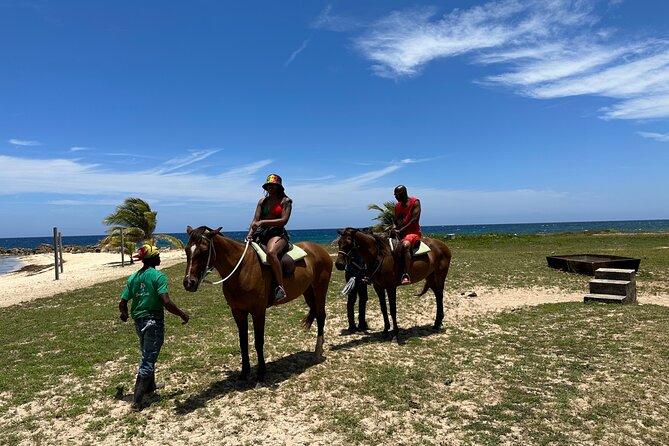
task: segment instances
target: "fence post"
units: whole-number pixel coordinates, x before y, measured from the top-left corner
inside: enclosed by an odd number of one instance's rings
[[[124,229],[122,228],[120,229],[121,239],[121,266],[124,267],[124,251],[125,247],[124,238]]]
[[[57,227],[53,227],[54,245],[54,264],[55,276],[55,280],[59,280],[59,267],[58,262],[59,264],[58,247],[58,231]]]

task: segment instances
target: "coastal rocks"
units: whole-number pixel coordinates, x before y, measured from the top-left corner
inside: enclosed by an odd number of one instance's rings
[[[0,255],[13,256],[22,256],[38,254],[54,253],[53,245],[42,244],[35,248],[4,248],[0,247]],[[95,245],[85,246],[68,245],[63,247],[63,252],[72,253],[89,253],[102,252],[101,248]]]

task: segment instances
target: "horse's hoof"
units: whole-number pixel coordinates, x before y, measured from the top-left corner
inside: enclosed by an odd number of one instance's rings
[[[359,323],[358,327],[356,328],[360,331],[368,331],[369,329],[367,323]]]

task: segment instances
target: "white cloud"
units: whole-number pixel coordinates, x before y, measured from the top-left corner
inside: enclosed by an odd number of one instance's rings
[[[8,140],[8,142],[13,145],[20,146],[37,146],[41,145],[41,143],[37,141],[27,140],[12,139]]]
[[[669,133],[661,133],[651,132],[639,131],[641,132],[637,132],[641,137],[653,139],[660,142],[669,142]]]
[[[68,149],[72,152],[86,151],[90,150],[90,149],[86,147],[75,146]]]
[[[212,148],[211,150],[196,150],[190,151],[190,156],[174,158],[165,162],[152,173],[157,174],[166,174],[171,172],[175,172],[185,167],[201,161],[220,151]]]
[[[469,55],[474,62],[485,65],[499,65],[508,71],[488,76],[482,82],[515,89],[516,93],[539,99],[548,99],[580,95],[596,95],[617,101],[601,110],[605,119],[644,119],[669,117],[666,99],[669,94],[669,40],[650,37],[636,39],[632,36],[617,37],[617,32],[603,26],[596,7],[600,2],[596,0],[569,1],[565,0],[499,0],[464,9],[456,9],[444,16],[437,16],[436,9],[417,9],[392,13],[371,25],[365,34],[355,40],[356,48],[372,62],[372,70],[379,76],[393,78],[416,76],[429,64],[437,60]],[[608,9],[615,7],[616,2],[609,2]]]

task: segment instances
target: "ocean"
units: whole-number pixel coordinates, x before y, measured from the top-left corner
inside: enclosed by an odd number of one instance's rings
[[[547,234],[588,231],[593,232],[611,230],[628,233],[659,232],[669,232],[669,220],[636,220],[628,221],[561,222],[547,223],[496,224],[468,225],[422,226],[423,234],[436,234],[440,235],[453,234],[480,234],[487,233],[510,234]],[[319,244],[327,245],[337,238],[336,228],[329,229],[289,229],[290,236],[292,241],[309,241]],[[41,237],[0,238],[0,248],[35,248],[41,244],[53,244],[53,236]],[[105,236],[101,235],[71,236],[63,234],[63,245],[69,245],[86,246],[95,245]],[[14,257],[0,256],[0,274],[15,270],[21,266]],[[245,231],[223,232],[227,236],[242,240],[246,234],[246,230]],[[187,233],[171,233],[171,235],[180,239],[186,244],[187,238]],[[159,242],[159,246],[165,246],[164,242]]]

